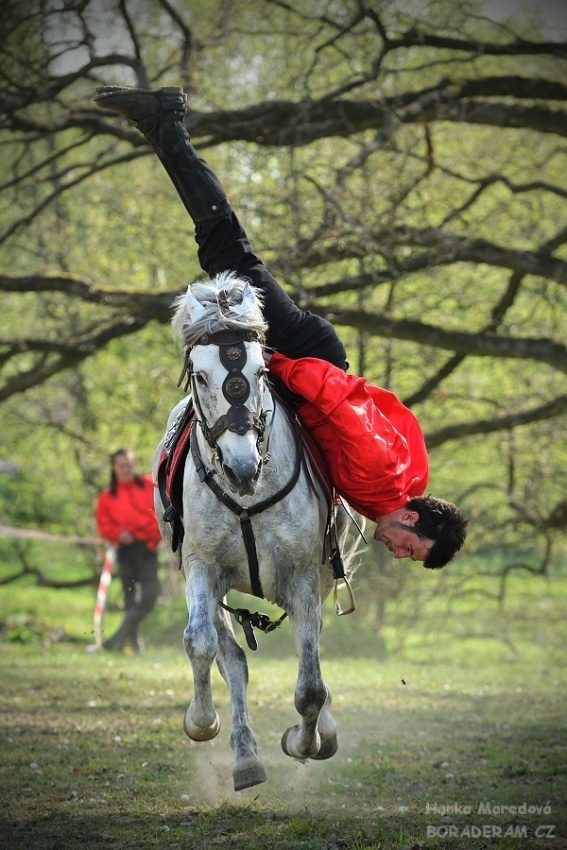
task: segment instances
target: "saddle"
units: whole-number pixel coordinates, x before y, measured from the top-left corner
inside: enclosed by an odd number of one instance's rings
[[[194,425],[194,408],[191,398],[185,408],[176,419],[166,433],[157,473],[157,483],[164,511],[163,520],[172,524],[172,550],[177,551],[183,537],[183,482],[185,466],[190,449],[191,432]],[[337,498],[326,462],[317,444],[310,433],[299,422],[290,404],[276,394],[277,401],[293,424],[299,428],[300,437],[299,444],[302,455],[302,464],[314,493],[319,497],[311,475],[310,467],[321,488],[327,505],[327,513],[329,518]]]

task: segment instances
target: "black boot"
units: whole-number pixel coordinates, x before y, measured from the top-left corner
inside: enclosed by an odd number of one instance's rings
[[[161,89],[155,92],[121,87],[106,87],[98,89],[94,101],[102,108],[107,107],[134,122],[153,147],[194,223],[200,266],[212,277],[228,269],[251,281],[264,295],[264,314],[270,327],[267,344],[294,359],[303,356],[318,357],[345,368],[346,352],[332,325],[321,317],[300,310],[252,251],[246,234],[230,206],[220,182],[210,167],[200,156],[192,144],[183,122],[186,105],[181,89]]]
[[[148,123],[157,118],[162,111],[176,111],[184,114],[186,110],[187,96],[181,87],[166,87],[155,91],[119,86],[104,86],[96,89],[96,93],[93,100],[100,108],[107,108],[122,115],[137,125],[142,124],[142,132]]]
[[[229,209],[229,204],[222,186],[206,161],[201,158],[193,146],[182,121],[186,110],[186,97],[181,88],[172,87],[151,91],[113,86],[99,87],[93,100],[100,108],[107,108],[122,115],[132,121],[148,140],[158,156],[175,187],[184,205],[195,224],[224,216]]]

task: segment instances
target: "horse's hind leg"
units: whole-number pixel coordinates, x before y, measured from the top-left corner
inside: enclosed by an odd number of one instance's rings
[[[316,758],[328,758],[336,752],[337,746],[335,725],[329,710],[331,695],[321,675],[319,656],[319,637],[321,620],[319,595],[310,588],[297,597],[304,603],[296,607],[290,619],[295,644],[299,659],[299,667],[295,695],[296,708],[302,719],[301,724],[287,729],[282,738],[282,748],[286,754],[297,759]]]
[[[186,579],[186,592],[189,617],[183,638],[184,645],[192,667],[194,683],[194,696],[184,718],[184,732],[194,741],[204,741],[214,738],[220,730],[220,720],[213,704],[211,682],[211,667],[217,653],[218,645],[217,633],[213,623],[213,616],[216,605],[214,590],[208,585],[206,565],[194,560],[190,566]]]
[[[248,682],[248,667],[245,653],[236,640],[229,614],[219,607],[215,619],[219,643],[217,663],[222,676],[229,687],[232,707],[232,720],[231,745],[234,755],[233,778],[235,792],[265,782],[267,778],[264,769],[257,755],[257,748],[255,736],[249,724],[248,715],[246,690]]]

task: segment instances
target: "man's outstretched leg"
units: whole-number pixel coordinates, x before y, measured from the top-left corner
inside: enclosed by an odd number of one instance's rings
[[[280,286],[252,250],[245,232],[230,206],[223,188],[211,168],[199,155],[193,146],[183,123],[186,106],[186,96],[180,88],[165,88],[155,91],[109,86],[98,89],[94,99],[98,106],[117,112],[133,122],[149,141],[169,176],[194,223],[200,265],[211,277],[222,271],[230,270],[247,279],[262,292],[264,299],[264,312],[269,326],[268,345],[292,358],[311,356],[322,358],[344,369],[346,358],[345,350],[332,325],[321,317],[299,309]]]

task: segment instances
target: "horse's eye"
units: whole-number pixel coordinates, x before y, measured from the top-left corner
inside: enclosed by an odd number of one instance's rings
[[[197,372],[196,371],[195,376],[197,383],[201,386],[206,387],[208,384],[206,373],[202,372]]]

